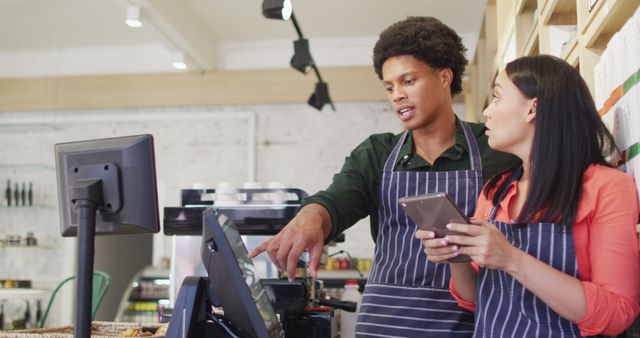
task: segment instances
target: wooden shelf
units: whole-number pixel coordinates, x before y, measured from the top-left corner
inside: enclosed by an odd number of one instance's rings
[[[477,79],[471,79],[473,99],[465,100],[474,112],[481,112],[488,99],[488,89],[493,78],[513,55],[517,57],[528,55],[545,54],[553,54],[557,55],[579,70],[593,94],[594,83],[593,68],[599,61],[600,57],[613,35],[620,30],[640,5],[640,0],[599,0],[589,12],[588,0],[493,0],[487,3],[482,33],[475,58],[473,75]],[[556,27],[575,25],[577,29],[571,38],[571,27]],[[559,43],[564,43],[564,47],[559,50]]]
[[[577,48],[578,44],[578,39],[575,35],[568,43],[566,47],[564,48],[562,52],[561,57],[563,59],[573,66],[576,67],[578,63],[579,49]]]
[[[563,24],[577,24],[576,0],[549,0],[544,2],[542,6],[541,5],[540,19],[539,19],[542,24],[554,25]]]
[[[525,56],[538,55],[540,50],[539,45],[539,31],[538,26],[536,21],[533,26],[529,33],[528,37],[525,44],[519,52],[517,56]]]
[[[516,11],[517,15],[515,19],[516,56],[525,55],[531,55],[534,46],[537,45],[537,40],[539,31],[538,22],[537,2],[532,0],[522,0],[517,3]]]
[[[535,4],[535,0],[517,0],[516,4],[515,5],[515,13],[519,14],[523,12],[527,7],[533,5],[531,4]]]
[[[633,15],[640,4],[640,0],[599,0],[591,12],[586,17],[584,24],[580,30],[582,34],[583,46],[586,48],[591,48],[604,49],[613,34],[619,30],[629,18]]]

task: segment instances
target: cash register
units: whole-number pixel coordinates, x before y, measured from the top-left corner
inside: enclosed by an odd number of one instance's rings
[[[254,203],[248,198],[249,202],[231,207],[215,208],[215,204],[202,199],[207,191],[183,191],[183,206],[179,208],[165,208],[165,234],[179,235],[184,234],[202,234],[200,246],[200,257],[206,271],[206,276],[188,276],[182,282],[171,316],[166,337],[170,338],[185,337],[296,337],[327,338],[336,336],[334,308],[354,312],[357,304],[350,302],[343,302],[326,297],[322,281],[308,277],[296,278],[293,282],[279,278],[259,279],[240,234],[276,234],[294,215],[299,203],[282,202],[277,205],[262,202]],[[270,192],[262,189],[244,190],[240,189],[239,193],[247,195]],[[301,198],[307,195],[303,192],[294,189],[287,192]]]

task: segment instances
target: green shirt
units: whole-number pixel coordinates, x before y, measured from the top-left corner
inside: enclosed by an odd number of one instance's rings
[[[372,135],[354,149],[346,159],[340,172],[334,175],[332,184],[325,190],[320,191],[304,200],[302,206],[315,202],[325,207],[331,215],[333,226],[331,238],[335,237],[364,217],[370,216],[372,238],[376,240],[378,229],[378,217],[380,186],[385,162],[402,135],[398,134],[385,133]],[[400,151],[397,162],[394,167],[396,171],[445,171],[466,170],[470,169],[470,165],[468,145],[462,127],[456,117],[456,143],[445,151],[431,164],[426,161],[414,152],[414,144],[411,130]],[[507,169],[520,163],[519,159],[512,155],[492,150],[488,145],[484,124],[468,123],[476,139],[481,156],[484,183],[493,176]]]

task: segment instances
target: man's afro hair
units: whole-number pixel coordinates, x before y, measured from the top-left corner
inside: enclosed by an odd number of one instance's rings
[[[394,23],[382,32],[374,47],[373,54],[374,68],[379,78],[382,79],[382,66],[386,60],[392,57],[404,55],[410,55],[435,69],[450,68],[454,74],[450,87],[452,97],[462,91],[462,75],[468,62],[465,56],[466,49],[457,33],[439,20],[432,17],[408,17],[407,19]]]

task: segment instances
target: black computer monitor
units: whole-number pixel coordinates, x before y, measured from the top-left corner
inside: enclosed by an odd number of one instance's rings
[[[208,273],[208,279],[211,287],[219,299],[223,309],[225,318],[230,321],[239,332],[240,337],[284,337],[284,332],[265,289],[262,284],[235,224],[226,216],[212,209],[207,209],[202,213],[204,222],[201,254],[204,265]]]
[[[159,223],[153,137],[147,134],[55,144],[58,193],[62,236],[78,236],[78,252],[76,282],[76,308],[74,337],[79,338],[91,337],[91,312],[95,235],[146,233],[159,231]]]
[[[71,195],[74,188],[81,180],[94,179],[102,180],[103,203],[99,204],[96,219],[96,235],[146,233],[159,231],[159,223],[153,137],[147,134],[55,144],[61,228],[62,237],[77,236],[78,220],[78,209],[74,204]]]

